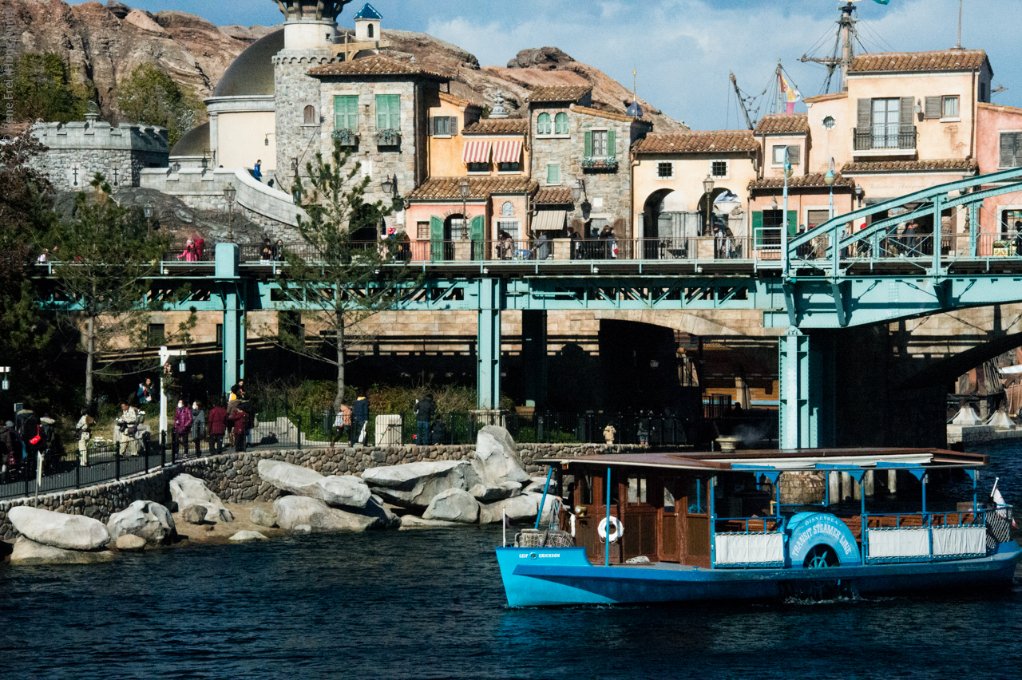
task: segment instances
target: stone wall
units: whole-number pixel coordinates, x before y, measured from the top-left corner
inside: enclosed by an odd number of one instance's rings
[[[75,121],[67,123],[43,123],[32,127],[32,134],[50,150],[35,161],[37,166],[46,173],[58,191],[84,191],[96,173],[101,173],[111,185],[139,186],[140,173],[143,168],[168,166],[169,144],[167,130],[158,127],[122,124],[114,126],[88,113],[86,121]]]
[[[241,453],[231,453],[185,461],[147,474],[86,488],[0,502],[0,539],[10,542],[17,535],[7,518],[10,508],[24,505],[43,508],[63,513],[84,515],[106,522],[111,514],[122,510],[136,500],[149,500],[165,504],[170,502],[169,483],[177,474],[186,473],[201,479],[225,502],[234,503],[275,500],[283,494],[260,479],[257,470],[258,462],[264,458],[283,461],[311,468],[325,475],[359,474],[368,468],[424,461],[471,460],[475,445],[456,446],[353,448],[252,451]],[[528,472],[539,474],[544,468],[534,463],[536,459],[551,456],[575,457],[600,453],[644,452],[642,447],[622,445],[611,446],[590,444],[520,444],[517,450]]]
[[[281,181],[281,190],[291,193],[292,161],[297,158],[300,173],[304,178],[306,164],[314,161],[315,155],[320,149],[320,124],[305,125],[303,115],[305,106],[314,105],[321,121],[323,114],[320,108],[320,80],[306,75],[310,69],[332,61],[334,57],[329,49],[289,50],[285,49],[273,56],[274,72],[274,92],[276,160],[276,175]]]

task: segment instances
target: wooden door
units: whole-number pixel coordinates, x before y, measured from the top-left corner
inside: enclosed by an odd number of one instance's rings
[[[709,508],[710,494],[708,479],[699,476],[688,479],[687,505],[685,515],[686,564],[695,566],[710,567],[710,523]]]

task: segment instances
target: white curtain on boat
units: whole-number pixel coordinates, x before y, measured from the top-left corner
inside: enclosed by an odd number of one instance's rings
[[[986,527],[980,527],[945,527],[932,529],[933,535],[933,554],[938,555],[986,555]]]
[[[759,564],[784,563],[783,535],[779,533],[768,534],[716,534],[715,539],[715,564],[719,565],[738,564]]]
[[[930,555],[928,531],[924,529],[868,529],[868,552],[870,558],[891,557],[915,557],[926,556]]]

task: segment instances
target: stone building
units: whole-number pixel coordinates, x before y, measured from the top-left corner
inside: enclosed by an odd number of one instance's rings
[[[618,239],[627,240],[632,238],[632,195],[631,150],[634,143],[643,138],[652,130],[652,124],[641,119],[641,110],[629,115],[592,108],[591,88],[584,86],[563,87],[543,87],[535,89],[529,97],[530,137],[532,176],[544,187],[582,187],[582,200],[570,220],[575,230],[585,229],[587,235],[606,226],[613,226]]]
[[[66,123],[43,123],[33,126],[32,134],[50,150],[38,160],[42,170],[48,173],[55,188],[60,191],[81,191],[87,188],[95,173],[102,173],[112,187],[126,186],[137,187],[140,183],[141,171],[145,168],[167,167],[169,152],[168,132],[164,128],[122,123],[116,126],[98,119],[98,113],[86,113],[86,120]]]

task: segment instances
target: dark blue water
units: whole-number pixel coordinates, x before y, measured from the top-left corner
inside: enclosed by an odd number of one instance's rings
[[[114,564],[77,567],[0,567],[0,677],[109,678],[320,678],[658,678],[695,677],[811,678],[850,677],[1019,678],[1022,674],[1022,587],[975,597],[940,595],[807,603],[700,605],[664,608],[511,610],[506,605],[491,547],[500,542],[500,529],[487,528],[346,535],[308,535],[253,545],[188,547],[124,556]],[[988,490],[997,474],[1008,502],[1022,502],[1022,475],[1016,470],[1022,446],[988,448],[995,462],[981,484]]]

